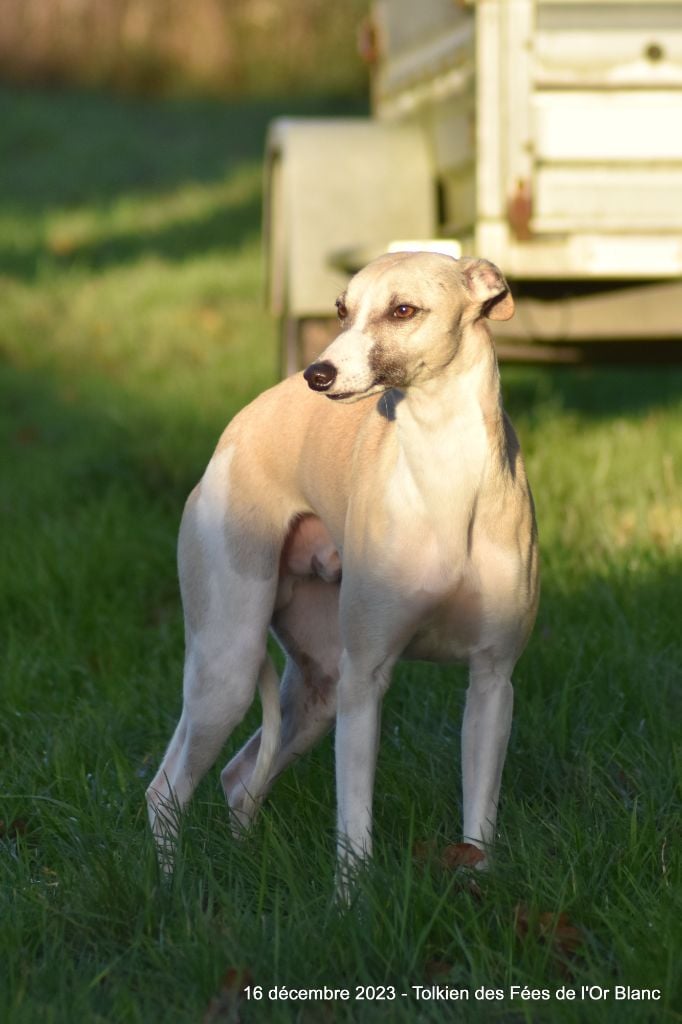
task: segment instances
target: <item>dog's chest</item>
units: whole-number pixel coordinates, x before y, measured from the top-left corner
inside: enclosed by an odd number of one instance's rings
[[[411,659],[444,662],[467,659],[479,643],[482,630],[482,603],[480,589],[473,575],[466,573],[457,580],[446,587],[438,594],[424,592],[413,597],[417,606],[421,605],[421,613],[415,623],[414,632],[404,652],[404,657]]]

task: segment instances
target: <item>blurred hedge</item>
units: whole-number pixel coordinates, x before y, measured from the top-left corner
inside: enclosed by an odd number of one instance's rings
[[[7,81],[36,84],[61,83],[113,87],[121,90],[147,94],[191,92],[226,95],[289,93],[312,89],[317,92],[344,93],[362,90],[367,76],[356,53],[355,38],[359,24],[368,7],[368,0],[346,0],[340,4],[322,0],[0,0],[0,75]]]

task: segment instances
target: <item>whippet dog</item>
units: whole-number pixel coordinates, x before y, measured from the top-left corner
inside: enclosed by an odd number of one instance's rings
[[[341,883],[372,849],[372,802],[382,700],[398,658],[444,662],[468,660],[470,671],[462,733],[463,835],[487,855],[494,835],[499,791],[512,717],[512,671],[532,630],[538,599],[537,539],[533,504],[516,435],[503,409],[495,353],[484,319],[505,320],[513,315],[513,299],[502,273],[487,260],[405,252],[381,256],[357,273],[336,303],[342,331],[311,366],[262,394],[236,416],[224,432],[203,477],[187,501],[179,536],[179,568],[186,632],[183,711],[163,761],[147,792],[151,824],[162,861],[169,869],[179,813],[260,690],[264,723],[221,772],[222,785],[236,822],[246,826],[277,776],[336,723],[337,837]],[[271,630],[287,658],[281,683],[265,647]]]

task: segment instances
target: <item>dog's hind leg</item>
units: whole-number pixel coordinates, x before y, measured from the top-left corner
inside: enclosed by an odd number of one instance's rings
[[[267,777],[258,778],[256,764],[260,754],[262,737],[269,730],[259,728],[222,771],[221,780],[230,809],[241,824],[247,824],[251,816],[250,809],[260,802],[275,780],[291,762],[304,754],[330,729],[336,715],[336,689],[340,651],[338,624],[338,585],[317,579],[306,579],[298,582],[286,607],[277,612],[273,621],[273,630],[288,655],[281,683],[281,743],[272,760]]]
[[[168,841],[173,839],[177,831],[177,816],[190,799],[196,787],[217,758],[224,743],[251,705],[259,678],[271,668],[265,650],[265,636],[256,649],[248,649],[244,644],[219,652],[207,650],[206,638],[192,644],[186,658],[183,709],[181,719],[157,774],[149,786],[147,794],[151,826],[161,852],[168,851]]]
[[[278,574],[278,553],[275,545],[259,545],[259,575],[247,572],[244,548],[240,565],[225,531],[222,518],[215,513],[210,477],[207,486],[195,491],[187,505],[180,533],[179,564],[185,619],[186,641],[182,716],[158,772],[147,790],[150,821],[163,866],[170,867],[178,814],[187,803],[198,784],[215,761],[224,742],[243,717],[252,702],[257,683],[271,673],[265,645],[275,599]],[[270,567],[264,563],[263,550],[272,551]]]

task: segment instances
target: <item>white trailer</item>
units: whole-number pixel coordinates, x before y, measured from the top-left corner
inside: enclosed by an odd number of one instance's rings
[[[282,321],[284,373],[296,369],[324,345],[335,295],[343,289],[348,273],[381,252],[406,245],[488,257],[505,271],[519,299],[517,316],[496,333],[501,356],[570,360],[679,354],[682,337],[682,0],[375,0],[362,45],[372,65],[372,118],[276,121],[271,127],[267,147],[266,233],[270,308]]]

